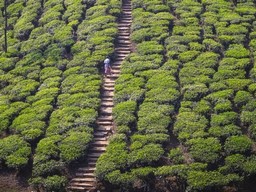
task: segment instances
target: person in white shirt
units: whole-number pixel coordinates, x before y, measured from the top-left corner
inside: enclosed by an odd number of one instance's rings
[[[108,55],[104,61],[104,75],[106,76],[107,75],[111,75],[111,69],[112,71],[110,63],[110,57],[109,59]]]

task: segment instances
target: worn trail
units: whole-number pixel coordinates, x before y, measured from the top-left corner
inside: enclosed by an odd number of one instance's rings
[[[112,75],[104,78],[101,93],[101,103],[99,116],[97,120],[97,127],[94,132],[94,140],[90,145],[88,155],[87,162],[84,164],[77,170],[76,175],[71,181],[68,188],[69,191],[93,191],[96,189],[96,185],[97,181],[94,173],[96,169],[96,162],[100,155],[104,153],[108,144],[108,138],[113,132],[114,127],[113,122],[112,110],[114,105],[113,101],[115,80],[117,79],[120,74],[120,66],[123,61],[127,55],[131,52],[130,31],[130,26],[132,21],[131,10],[131,0],[123,0],[122,9],[122,14],[119,21],[118,26],[118,30],[117,43],[115,48],[115,52],[116,58],[112,65]]]

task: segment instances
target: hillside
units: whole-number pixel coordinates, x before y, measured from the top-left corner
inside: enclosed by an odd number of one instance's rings
[[[128,15],[123,5],[131,2],[127,0],[35,0],[5,0],[0,3],[0,172],[9,176],[0,181],[0,191],[9,184],[20,191],[27,187],[43,191],[66,191],[71,180],[84,162],[88,162],[93,143],[99,129],[99,119],[106,119],[102,114],[102,101],[106,94],[106,80],[103,76],[103,61],[107,55],[115,65],[118,60],[120,65],[112,70],[119,73],[110,78],[112,94],[111,108],[108,112],[113,124],[105,137],[112,135],[108,141],[108,145],[93,165],[99,185],[109,191],[116,189],[123,191],[242,191],[247,186],[253,186],[246,191],[253,191],[256,169],[256,101],[255,97],[256,83],[255,57],[256,53],[256,3],[252,0],[132,0],[130,5],[131,11],[131,20],[130,31],[123,31],[129,39],[129,52],[121,57],[120,48],[124,48],[119,38],[123,28],[119,26]],[[6,2],[7,18],[7,52],[5,52],[5,19],[4,2]]]

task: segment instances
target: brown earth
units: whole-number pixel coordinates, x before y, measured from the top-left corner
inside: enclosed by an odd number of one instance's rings
[[[16,172],[14,171],[8,171],[0,170],[0,192],[32,192],[32,191],[29,187],[24,177],[18,176],[16,176]],[[22,176],[22,173],[21,174]]]

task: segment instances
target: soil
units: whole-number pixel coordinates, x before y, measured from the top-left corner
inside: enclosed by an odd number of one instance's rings
[[[0,192],[32,192],[31,188],[30,190],[28,184],[25,179],[27,179],[23,177],[17,176],[15,171],[10,171],[0,170]]]

